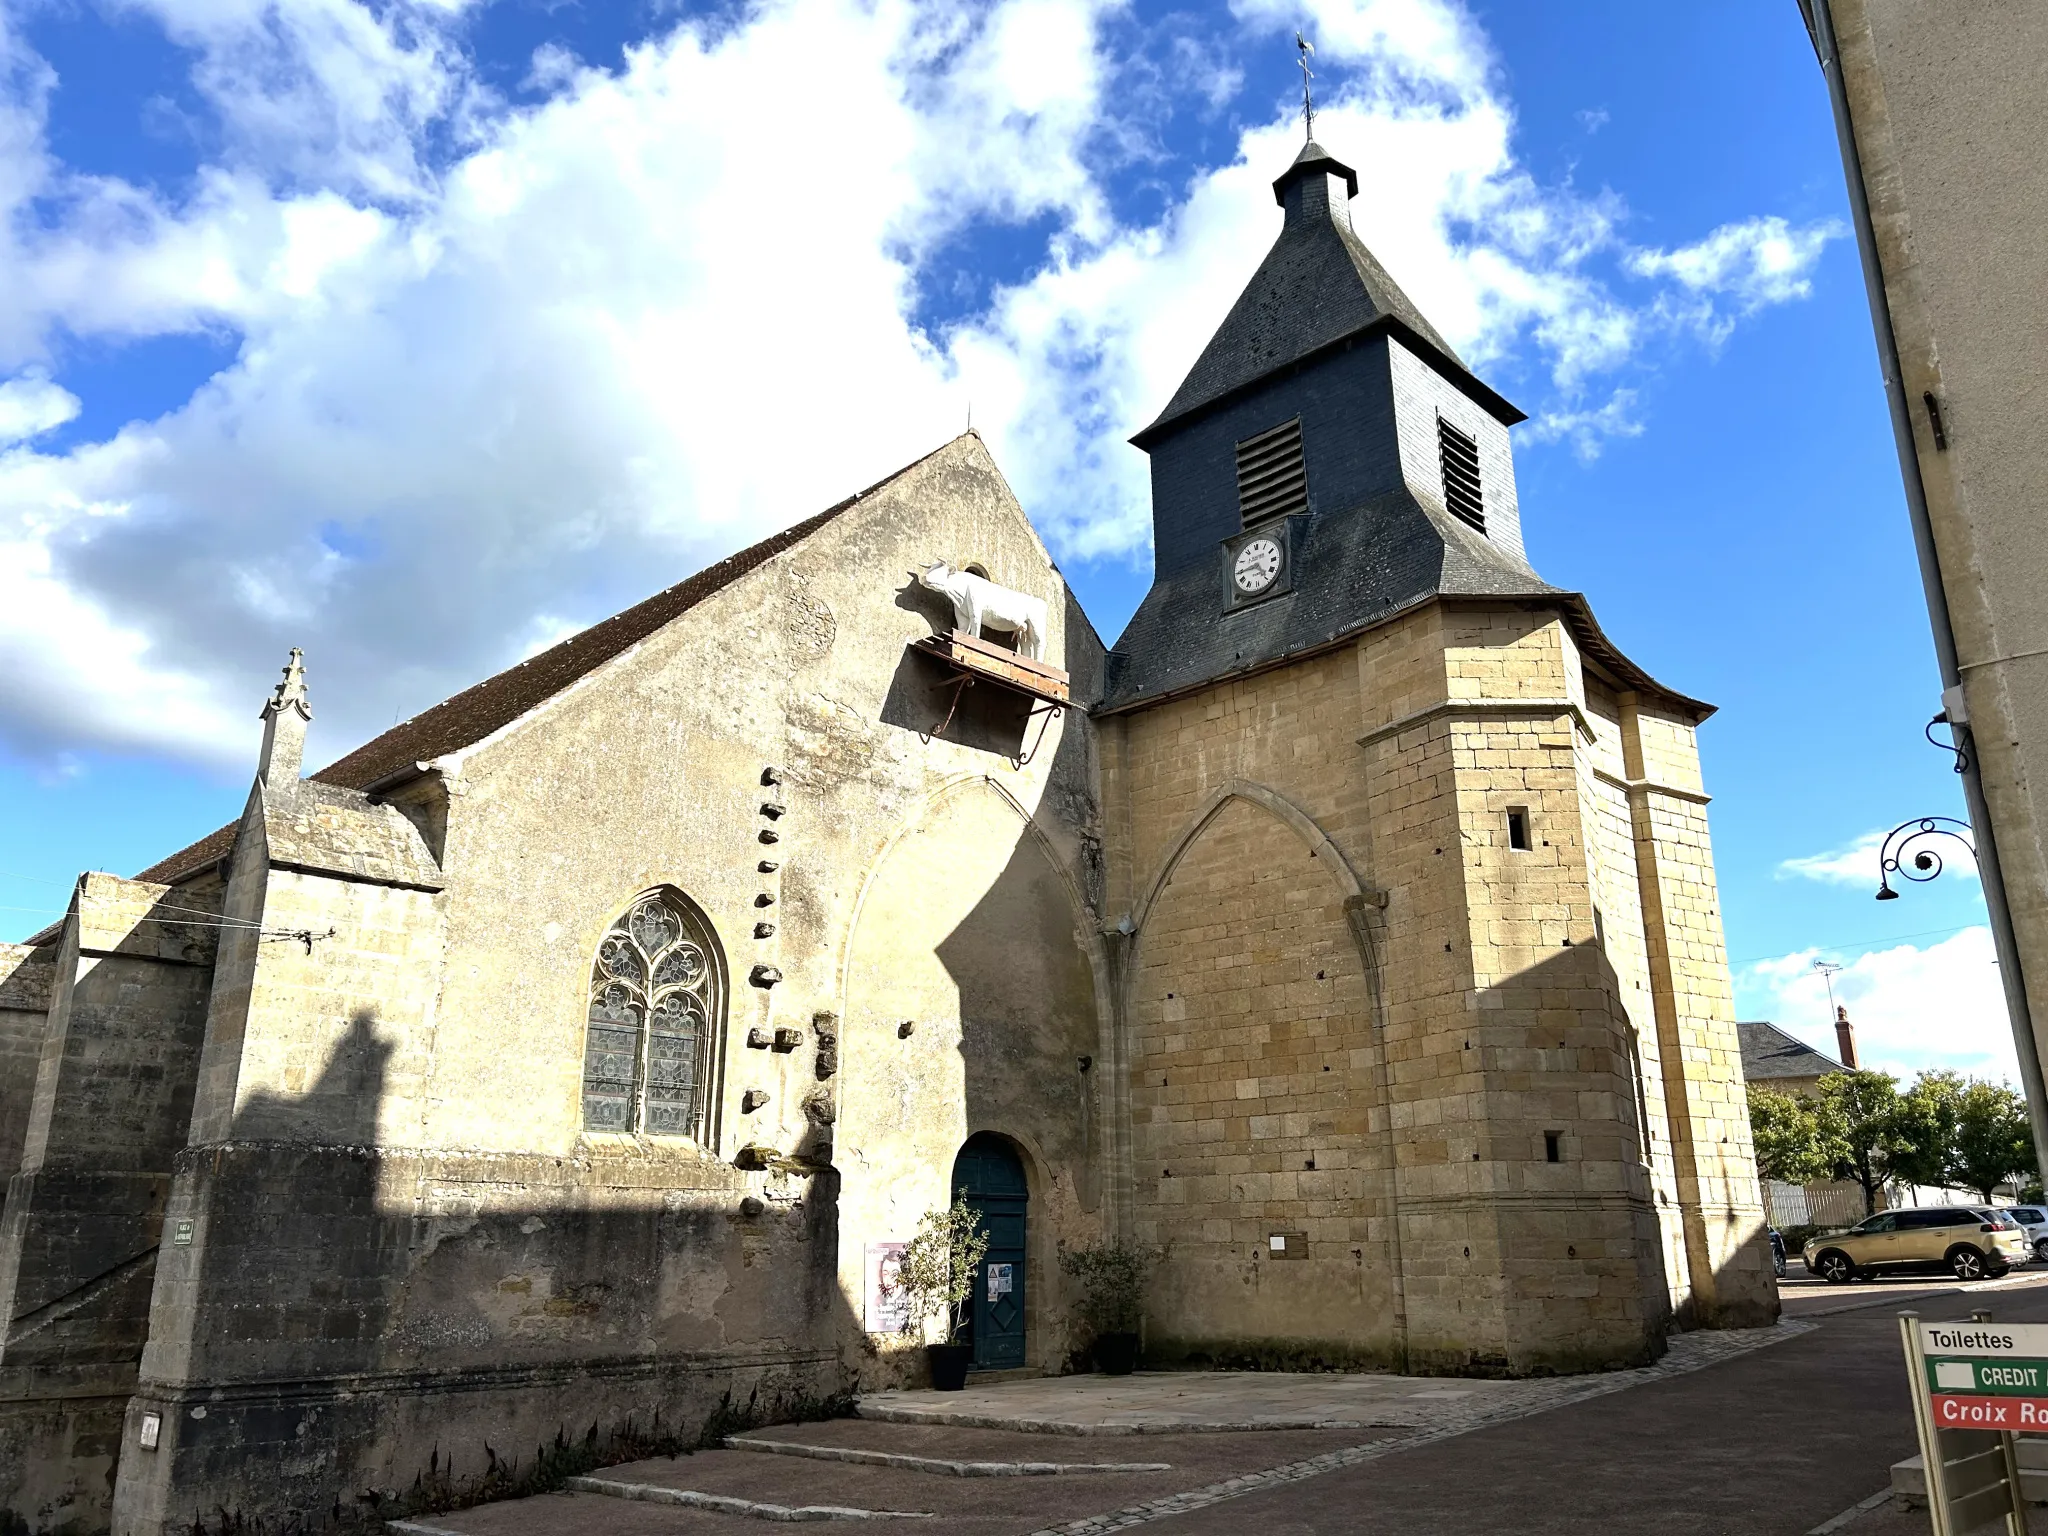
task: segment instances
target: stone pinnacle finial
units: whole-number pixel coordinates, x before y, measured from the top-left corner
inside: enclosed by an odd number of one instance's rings
[[[293,647],[279,683],[260,714],[265,726],[258,777],[272,791],[287,790],[299,782],[307,724],[312,717],[306,686],[302,650]]]
[[[306,720],[311,718],[305,681],[302,650],[295,647],[290,650],[288,662],[282,670],[282,677],[271,698],[266,704],[262,717],[267,719],[275,712],[289,706],[295,708]]]

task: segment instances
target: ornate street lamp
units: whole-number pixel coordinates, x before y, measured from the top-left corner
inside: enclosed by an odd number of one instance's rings
[[[1903,823],[1888,834],[1881,847],[1881,883],[1875,899],[1882,901],[1897,899],[1900,893],[1890,886],[1890,878],[1895,874],[1908,881],[1925,882],[1939,877],[1945,866],[1941,855],[1933,845],[1945,838],[1958,842],[1974,859],[1975,849],[1968,823],[1954,818],[1930,816]]]

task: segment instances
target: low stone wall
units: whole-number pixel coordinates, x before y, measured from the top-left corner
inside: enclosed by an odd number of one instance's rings
[[[148,1347],[123,1432],[111,1527],[119,1533],[351,1529],[400,1514],[544,1488],[588,1467],[695,1444],[710,1429],[818,1411],[849,1385],[839,1359],[835,1178],[743,1173],[699,1156],[668,1156],[624,1146],[573,1158],[254,1142],[193,1148],[180,1156],[165,1217]]]

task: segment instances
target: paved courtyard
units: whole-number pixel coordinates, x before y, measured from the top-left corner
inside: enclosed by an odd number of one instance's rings
[[[857,1418],[753,1430],[719,1449],[600,1470],[562,1492],[397,1523],[415,1536],[744,1536],[763,1519],[879,1523],[936,1536],[1100,1536],[1143,1524],[1166,1536],[1231,1536],[1250,1525],[1265,1535],[1453,1536],[1648,1529],[1675,1536],[1899,1536],[1925,1528],[1925,1514],[1891,1508],[1888,1468],[1914,1449],[1894,1314],[1905,1306],[1938,1318],[1985,1307],[2010,1320],[2048,1320],[2048,1275],[2020,1275],[1969,1287],[1921,1281],[1788,1290],[1787,1319],[1769,1330],[1681,1335],[1656,1366],[1591,1376],[1508,1382],[1368,1375],[1169,1373],[1013,1381],[952,1394],[893,1391],[862,1400]]]

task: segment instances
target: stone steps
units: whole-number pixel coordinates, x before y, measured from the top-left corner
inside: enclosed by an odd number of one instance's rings
[[[785,1523],[814,1521],[927,1520],[934,1517],[931,1511],[874,1510],[850,1506],[813,1504],[793,1505],[708,1493],[700,1490],[600,1476],[571,1477],[565,1486],[570,1493],[584,1493],[655,1504],[662,1504]]]
[[[932,1475],[964,1477],[1047,1476],[1101,1474],[1128,1474],[1171,1471],[1170,1462],[1072,1462],[946,1459],[873,1449],[751,1437],[730,1437],[724,1444],[731,1450],[887,1467]]]

